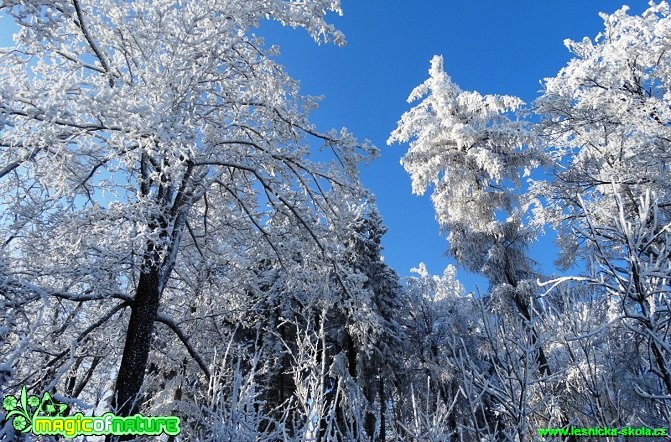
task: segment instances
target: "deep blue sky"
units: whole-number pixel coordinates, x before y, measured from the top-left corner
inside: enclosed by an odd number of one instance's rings
[[[640,14],[647,6],[647,1],[626,2],[602,0],[509,0],[454,1],[436,0],[408,1],[394,0],[343,0],[344,16],[332,16],[332,21],[347,36],[348,46],[315,45],[305,32],[282,29],[277,24],[264,23],[258,33],[266,37],[269,44],[279,44],[282,51],[280,59],[290,74],[302,82],[302,93],[326,97],[312,119],[322,130],[345,126],[361,139],[368,138],[381,149],[382,157],[363,169],[363,183],[374,192],[381,213],[389,229],[384,241],[386,261],[402,275],[408,275],[411,268],[424,261],[432,273],[439,274],[450,261],[444,254],[447,244],[438,227],[428,194],[423,197],[412,196],[409,177],[398,163],[408,146],[386,146],[386,140],[404,111],[409,109],[406,99],[412,89],[426,79],[431,56],[439,54],[445,57],[445,70],[462,89],[491,93],[517,95],[529,103],[537,96],[542,78],[554,75],[571,57],[563,44],[564,38],[581,39],[585,36],[593,37],[604,28],[599,12],[613,12],[623,4],[630,4],[632,13]],[[534,258],[542,263],[544,272],[552,272],[553,246],[545,241],[533,250]],[[7,45],[8,22],[3,19],[0,23],[0,45]],[[458,274],[469,290],[479,280],[459,270]]]

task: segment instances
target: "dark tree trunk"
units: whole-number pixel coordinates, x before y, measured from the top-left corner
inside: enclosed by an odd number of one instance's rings
[[[538,365],[539,374],[543,376],[549,376],[552,374],[549,367],[548,361],[542,346],[538,345],[538,349],[536,351],[536,357]],[[529,308],[525,302],[515,295],[515,303],[519,312],[530,325],[531,322],[531,316]],[[530,341],[532,346],[536,347],[538,340],[538,335],[535,327],[531,324],[530,329]]]
[[[154,323],[158,310],[160,294],[160,271],[155,265],[141,272],[128,326],[123,354],[117,379],[112,405],[117,415],[130,416],[138,412],[140,401],[140,393],[143,382],[151,345]]]
[[[348,373],[352,379],[357,379],[357,353],[354,341],[348,332],[346,335],[346,342],[348,366]]]
[[[379,390],[380,412],[380,430],[379,434],[378,441],[382,442],[386,441],[386,400],[384,380],[382,373],[381,372],[379,379],[379,385],[378,383]]]
[[[352,380],[357,380],[357,350],[353,339],[349,332],[346,332],[345,344],[346,348],[346,353],[348,364],[348,373]],[[345,408],[344,398],[340,395],[337,399],[336,416],[338,428],[344,433],[347,427]],[[357,427],[352,427],[353,433],[351,437],[358,438]]]

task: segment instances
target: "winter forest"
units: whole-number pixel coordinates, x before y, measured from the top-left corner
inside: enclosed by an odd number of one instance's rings
[[[277,60],[277,48],[254,32],[267,19],[310,35],[317,44],[342,45],[345,37],[327,18],[342,11],[339,0],[3,0],[0,12],[18,24],[13,45],[0,50],[0,396],[48,393],[74,413],[180,417],[180,435],[110,437],[106,440],[217,441],[494,441],[579,440],[574,436],[539,437],[539,428],[671,428],[671,6],[654,2],[640,15],[623,8],[602,14],[603,27],[580,41],[567,40],[566,65],[543,83],[535,101],[463,90],[446,73],[441,55],[426,61],[427,78],[415,88],[387,143],[405,152],[401,162],[413,185],[406,192],[430,195],[446,251],[457,264],[434,276],[419,262],[410,278],[385,263],[381,241],[387,229],[373,197],[360,180],[360,167],[380,155],[377,147],[345,129],[320,128],[310,118],[317,104]],[[545,231],[556,235],[556,273],[544,275],[528,251]],[[0,418],[0,441],[59,440],[33,435],[7,416],[6,400]],[[488,284],[468,292],[457,275],[461,270],[480,274]],[[620,436],[605,436],[597,440],[633,440]]]

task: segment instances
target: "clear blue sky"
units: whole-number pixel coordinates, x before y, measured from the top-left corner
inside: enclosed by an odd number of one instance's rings
[[[447,244],[438,227],[428,195],[418,197],[411,194],[410,179],[398,162],[408,146],[386,146],[385,142],[403,112],[409,109],[406,99],[412,89],[426,79],[431,56],[438,54],[445,56],[445,70],[462,89],[491,93],[517,95],[529,103],[537,96],[542,78],[554,75],[571,57],[563,44],[564,38],[581,39],[585,36],[593,37],[604,28],[598,12],[613,12],[623,4],[631,5],[631,13],[641,13],[647,6],[647,1],[569,0],[510,0],[453,1],[437,0],[408,1],[394,0],[343,0],[344,16],[332,16],[332,21],[347,36],[348,46],[315,45],[305,32],[282,29],[277,24],[265,23],[257,33],[267,37],[267,43],[279,44],[282,50],[280,59],[290,74],[301,81],[303,93],[326,97],[312,119],[322,130],[345,126],[361,139],[368,138],[381,149],[381,158],[363,169],[364,184],[374,192],[381,213],[389,229],[384,241],[384,259],[402,275],[409,275],[409,269],[424,261],[432,273],[440,273],[450,261],[444,254]],[[542,264],[544,272],[552,272],[553,247],[546,240],[533,250],[534,258]],[[469,290],[483,282],[459,270],[458,274]],[[0,45],[8,45],[8,23],[4,19],[0,23]]]

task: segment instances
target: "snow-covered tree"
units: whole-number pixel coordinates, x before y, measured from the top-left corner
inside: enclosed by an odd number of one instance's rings
[[[407,352],[404,377],[405,381],[401,391],[402,397],[410,397],[412,401],[405,400],[398,404],[397,415],[402,416],[397,423],[400,432],[412,440],[425,440],[429,434],[436,438],[440,435],[450,438],[455,436],[462,421],[460,415],[469,413],[460,389],[464,385],[460,382],[461,376],[454,362],[456,354],[452,352],[449,343],[463,339],[465,344],[472,348],[478,348],[476,331],[479,320],[471,295],[465,295],[463,287],[457,278],[455,266],[449,265],[440,276],[430,275],[423,262],[413,269],[414,276],[406,278],[405,303],[401,322],[407,334]],[[440,429],[433,426],[444,419]],[[422,405],[417,409],[417,402]]]
[[[401,162],[412,178],[413,193],[423,194],[429,187],[433,187],[432,199],[438,223],[447,234],[450,252],[467,270],[483,273],[502,294],[506,286],[512,288],[512,301],[527,319],[531,318],[527,281],[534,278],[533,264],[526,255],[526,248],[533,237],[533,231],[523,224],[525,205],[520,202],[515,188],[520,186],[520,180],[539,164],[541,156],[526,144],[530,139],[525,122],[512,121],[508,115],[524,103],[516,97],[487,95],[483,96],[476,92],[464,92],[444,73],[442,58],[437,56],[432,59],[428,79],[411,93],[409,101],[422,101],[403,115],[388,142],[410,142],[410,147]]]
[[[5,1],[0,10],[13,18],[19,27],[14,46],[0,50],[0,179],[2,286],[9,298],[3,355],[10,355],[12,374],[9,387],[22,383],[59,390],[93,404],[108,388],[109,375],[116,380],[112,405],[121,414],[132,414],[139,408],[149,359],[155,356],[195,364],[205,380],[211,377],[208,360],[199,353],[212,349],[184,331],[190,321],[213,314],[219,296],[243,296],[244,277],[250,277],[249,267],[261,262],[252,255],[263,242],[274,253],[277,265],[296,269],[302,241],[312,242],[311,265],[331,269],[338,245],[334,235],[344,224],[337,206],[343,201],[358,201],[365,196],[358,182],[356,165],[375,150],[357,141],[345,130],[320,133],[306,117],[316,102],[299,94],[298,85],[273,59],[277,49],[268,46],[252,32],[267,17],[288,26],[304,28],[316,40],[342,42],[344,37],[324,20],[327,11],[340,11],[338,1],[213,1],[139,0],[129,1]],[[310,150],[319,147],[331,153],[334,161],[317,163],[309,159]],[[180,357],[169,356],[169,343],[179,341],[184,346]],[[116,349],[123,342],[123,354]]]
[[[494,303],[511,304],[529,322],[535,316],[533,301],[535,272],[525,250],[536,232],[524,224],[527,204],[519,199],[521,179],[540,163],[542,156],[530,143],[531,139],[526,122],[512,120],[508,115],[524,104],[517,97],[488,95],[462,91],[443,70],[442,58],[437,56],[432,59],[428,79],[411,93],[408,102],[422,100],[414,108],[404,114],[387,142],[410,142],[410,147],[401,162],[412,178],[413,193],[423,194],[429,187],[433,187],[432,199],[438,223],[447,234],[450,252],[466,269],[484,274],[489,279]],[[548,374],[548,367],[543,348],[538,349],[539,367],[542,373]]]
[[[386,427],[387,401],[400,382],[401,368],[399,357],[405,353],[406,339],[396,316],[402,310],[403,294],[398,275],[383,261],[381,241],[387,230],[377,210],[372,208],[356,217],[349,227],[349,235],[343,255],[342,264],[354,278],[359,281],[352,292],[358,295],[347,300],[345,314],[347,318],[346,337],[346,347],[349,374],[360,386],[368,403],[368,409],[365,421],[365,431],[372,440],[386,440]]]
[[[525,123],[511,120],[507,114],[519,108],[524,103],[516,97],[485,95],[461,90],[444,71],[442,58],[437,56],[432,59],[428,79],[411,93],[408,102],[420,101],[414,108],[404,114],[387,142],[410,142],[410,148],[400,162],[411,176],[413,193],[423,195],[429,187],[434,188],[431,196],[436,212],[436,219],[448,237],[450,253],[469,270],[483,273],[495,284],[506,282],[515,285],[533,273],[524,255],[517,251],[527,243],[527,235],[520,223],[521,214],[516,195],[508,184],[519,185],[521,177],[537,164],[538,158],[534,150],[522,148],[529,139]]]
[[[628,364],[640,372],[639,399],[658,399],[658,405],[651,408],[649,403],[631,418],[647,422],[654,422],[652,409],[658,407],[657,424],[668,423],[671,392],[671,342],[668,337],[671,318],[669,314],[669,282],[671,278],[669,255],[671,212],[670,162],[671,155],[671,10],[668,3],[652,3],[641,16],[630,16],[626,6],[611,14],[601,14],[606,28],[595,38],[564,42],[575,57],[554,77],[546,79],[543,94],[535,103],[535,111],[543,117],[537,131],[555,161],[552,180],[537,184],[536,191],[547,201],[545,209],[539,212],[539,222],[550,222],[558,227],[563,264],[567,266],[579,260],[587,262],[588,270],[583,281],[593,286],[608,314],[613,340],[624,340],[612,345],[631,348],[633,357]],[[617,387],[609,387],[610,397],[617,395]]]

